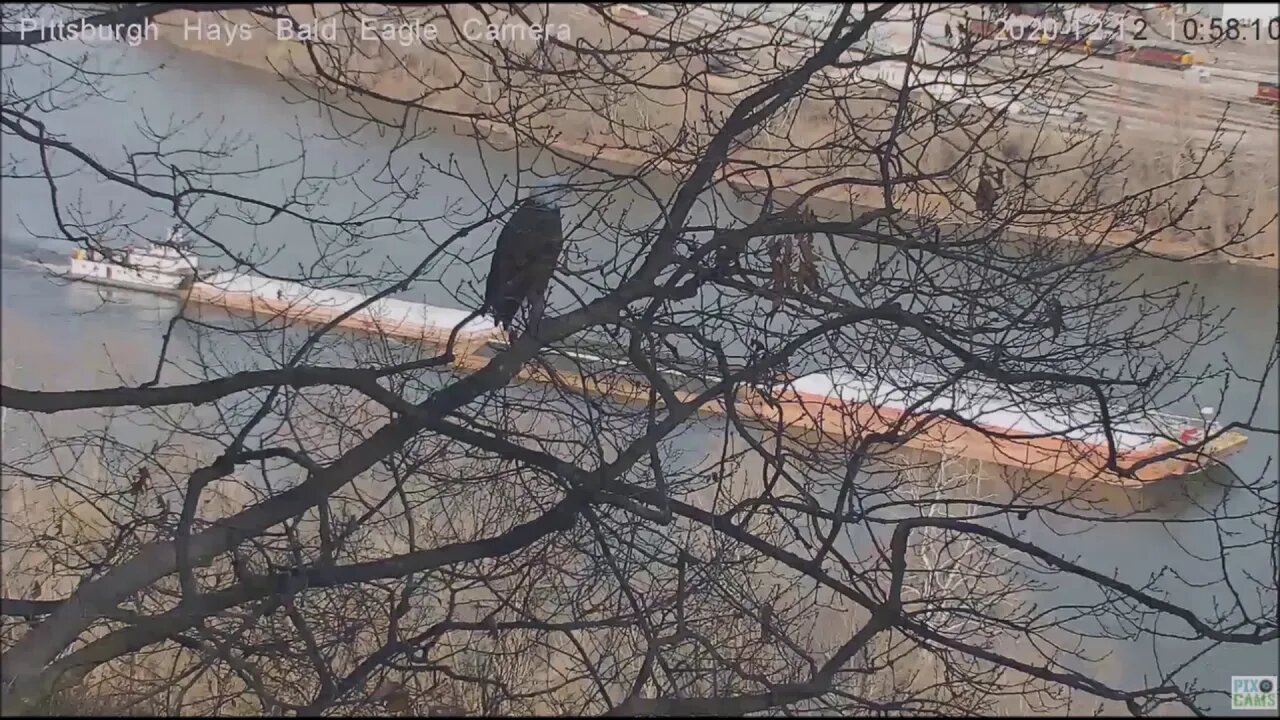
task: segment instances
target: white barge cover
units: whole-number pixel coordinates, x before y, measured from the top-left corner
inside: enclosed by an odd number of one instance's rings
[[[941,377],[922,376],[918,378],[907,377],[901,382],[861,378],[850,372],[807,374],[780,386],[776,390],[787,389],[829,401],[868,404],[878,408],[900,412],[912,406],[918,414],[946,411],[975,424],[1012,435],[1055,437],[1101,446],[1107,445],[1099,411],[1094,404],[1081,404],[1078,413],[1063,407],[1036,407],[1037,403],[1018,399],[990,383],[962,380],[928,400],[928,395],[940,386]],[[1137,450],[1168,439],[1182,429],[1190,427],[1204,428],[1204,421],[1155,413],[1136,417],[1118,410],[1110,428],[1118,450]]]
[[[247,273],[219,272],[200,283],[203,290],[238,295],[246,295],[272,302],[286,302],[299,314],[308,309],[323,309],[332,313],[343,313],[368,300],[366,295],[342,290],[313,288],[294,282],[269,279]],[[388,328],[417,327],[449,332],[467,317],[467,311],[383,297],[354,314],[353,318],[373,322]],[[459,332],[459,337],[497,334],[498,328],[488,317],[476,317],[467,322]]]

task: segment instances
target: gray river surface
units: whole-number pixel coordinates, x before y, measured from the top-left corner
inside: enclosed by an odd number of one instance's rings
[[[363,140],[372,150],[331,139],[332,129],[310,104],[287,104],[280,99],[293,93],[271,76],[162,45],[132,49],[118,56],[121,71],[160,68],[149,77],[111,78],[112,99],[96,99],[47,117],[51,129],[113,163],[123,158],[123,148],[147,148],[146,128],[186,123],[182,143],[190,147],[204,132],[226,141],[229,155],[219,166],[233,168],[291,159],[299,153],[298,136],[307,138],[308,171],[316,175],[356,173],[349,179],[333,181],[307,214],[340,219],[370,204],[371,189],[389,181],[383,163],[394,138],[363,130]],[[116,384],[115,372],[136,382],[151,376],[165,324],[177,305],[169,300],[120,291],[104,304],[98,289],[54,282],[25,261],[36,246],[64,254],[66,247],[38,237],[56,235],[47,186],[40,180],[4,179],[0,235],[3,239],[3,343],[6,383],[26,388],[85,388]],[[1126,268],[1152,289],[1188,282],[1213,305],[1232,311],[1221,341],[1198,350],[1194,362],[1212,365],[1228,361],[1247,376],[1259,376],[1275,340],[1278,299],[1276,272],[1257,268],[1166,263],[1152,259]],[[1212,577],[1218,572],[1218,547],[1212,525],[1043,525],[1027,522],[1027,537],[1099,571],[1141,578],[1167,564],[1188,579]],[[258,229],[223,216],[206,230],[236,252],[263,252],[266,270],[287,274],[310,262],[320,241],[306,224],[282,218]],[[142,237],[158,237],[170,220],[164,205],[81,173],[61,181],[62,199],[77,199],[100,219],[119,212],[119,223]],[[475,258],[492,242],[492,224],[463,241],[453,262],[440,265],[402,297],[458,307],[474,307],[485,269]],[[479,159],[474,141],[439,132],[397,153],[399,172],[421,163],[417,154],[441,164],[452,163],[455,173],[479,188],[513,169],[513,153]],[[1230,648],[1196,662],[1191,672],[1203,688],[1227,689],[1232,674],[1276,674],[1275,643],[1268,647]],[[431,175],[429,188],[402,209],[380,207],[368,214],[423,218],[423,229],[433,236],[455,229],[433,218],[451,201],[479,205],[460,181]],[[426,252],[412,231],[389,239],[369,239],[344,252],[361,271],[375,277],[384,263],[412,264]],[[1109,683],[1135,688],[1155,673],[1151,639],[1116,646],[1094,671]],[[1212,502],[1215,490],[1199,487],[1195,478],[1148,489],[1139,503],[1159,507],[1158,516],[1184,520],[1198,515],[1197,502]],[[221,183],[222,187],[244,195],[271,199],[291,190],[295,168]],[[1230,464],[1244,478],[1275,473],[1275,439],[1258,435]],[[1249,413],[1259,389],[1239,382],[1228,389],[1218,419],[1228,422]],[[1272,566],[1267,546],[1233,551],[1226,563],[1267,573]],[[1279,423],[1275,375],[1271,375],[1256,422],[1269,428]],[[1160,666],[1167,670],[1191,655],[1195,648],[1182,644],[1161,650]],[[612,212],[653,213],[644,198],[614,198]],[[1178,598],[1198,612],[1212,613],[1214,591]],[[584,242],[582,263],[612,254],[612,244]],[[10,140],[3,154],[31,170],[29,150]],[[20,68],[4,80],[16,87],[45,80]],[[179,332],[171,350],[179,358],[193,353]],[[5,430],[16,430],[25,420],[8,412]],[[1178,546],[1209,557],[1191,560]],[[214,211],[199,205],[193,215]],[[1237,504],[1259,502],[1242,496]]]

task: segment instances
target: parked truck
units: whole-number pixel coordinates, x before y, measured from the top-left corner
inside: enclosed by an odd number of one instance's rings
[[[1274,82],[1258,82],[1255,94],[1250,100],[1257,103],[1276,105],[1280,103],[1280,85]]]
[[[1118,60],[1138,64],[1177,70],[1184,70],[1194,65],[1194,56],[1185,50],[1177,48],[1149,45],[1134,48],[1117,57]]]

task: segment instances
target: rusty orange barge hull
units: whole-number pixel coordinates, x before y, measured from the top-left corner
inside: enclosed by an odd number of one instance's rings
[[[1149,447],[1112,453],[1108,446],[1059,437],[1026,435],[998,427],[971,426],[945,417],[922,414],[904,418],[902,410],[863,403],[836,402],[810,394],[782,390],[772,406],[758,396],[748,402],[754,417],[789,430],[816,431],[835,439],[855,439],[870,433],[900,434],[910,428],[903,446],[954,457],[961,457],[1028,471],[1133,487],[1172,477],[1195,473],[1241,449],[1248,439],[1243,433],[1225,432],[1207,443],[1199,452],[1177,452],[1179,445],[1171,441],[1152,443]]]

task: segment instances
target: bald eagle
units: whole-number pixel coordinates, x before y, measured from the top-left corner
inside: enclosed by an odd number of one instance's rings
[[[993,211],[997,198],[996,188],[988,177],[984,176],[979,179],[975,198],[975,205],[978,211],[984,214],[989,214]]]
[[[563,233],[559,203],[563,190],[541,193],[523,200],[499,234],[486,285],[484,307],[505,330],[511,332],[514,319],[521,305],[526,305],[527,328],[536,328],[542,317],[549,283],[558,265],[563,246]]]
[[[975,206],[979,212],[990,215],[999,199],[998,192],[1003,190],[1004,180],[993,175],[988,164],[984,161],[980,170],[980,175],[975,196]]]

